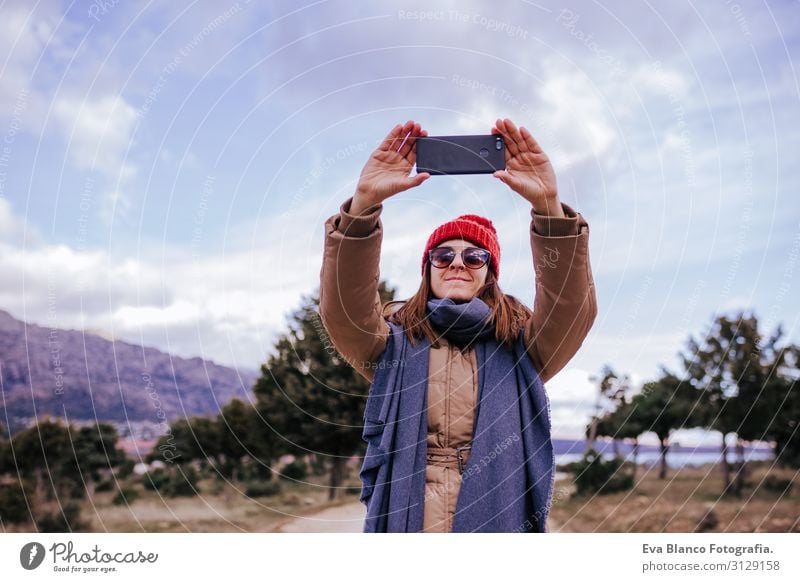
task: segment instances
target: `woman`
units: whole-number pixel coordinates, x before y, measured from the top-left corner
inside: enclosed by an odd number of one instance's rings
[[[422,257],[422,278],[418,292],[407,301],[382,304],[378,293],[383,201],[430,178],[427,172],[409,176],[416,159],[415,141],[428,133],[413,121],[395,126],[365,164],[355,192],[325,224],[325,249],[321,272],[320,317],[342,358],[372,383],[366,405],[363,436],[369,445],[360,473],[363,485],[361,499],[368,508],[364,531],[452,532],[473,531],[544,532],[553,490],[554,462],[550,432],[549,404],[543,385],[574,356],[592,325],[598,309],[588,254],[588,225],[581,215],[558,199],[555,175],[548,158],[528,130],[507,119],[497,121],[491,133],[503,135],[506,145],[506,169],[493,175],[532,204],[530,236],[536,279],[534,311],[501,291],[498,284],[500,257],[497,235],[491,220],[469,213],[438,227],[428,238]]]

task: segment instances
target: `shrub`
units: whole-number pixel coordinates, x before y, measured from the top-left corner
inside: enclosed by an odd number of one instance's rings
[[[0,522],[5,523],[22,523],[30,520],[30,515],[26,498],[29,500],[31,495],[29,487],[25,481],[13,481],[15,482],[0,483]]]
[[[120,479],[124,479],[132,474],[136,463],[131,459],[126,457],[119,466],[117,473],[117,477]]]
[[[112,503],[115,505],[127,505],[131,503],[138,498],[140,494],[137,490],[130,487],[124,487],[118,491],[117,495],[113,498]]]
[[[623,461],[617,458],[607,461],[594,449],[590,449],[585,452],[582,460],[574,463],[571,468],[575,481],[578,495],[595,493],[606,494],[627,490],[632,488],[634,484],[632,475],[622,471]]]
[[[65,498],[74,499],[81,499],[86,497],[86,488],[84,482],[80,477],[76,478],[72,477],[63,476],[54,478],[53,483],[54,487],[47,487],[48,499],[61,499]]]
[[[302,461],[296,460],[282,468],[281,477],[288,480],[304,480],[307,474],[307,465]]]
[[[185,496],[195,496],[199,491],[197,486],[198,480],[198,473],[192,466],[186,466],[181,473],[177,471],[173,474],[166,492],[169,497]]]
[[[282,489],[282,485],[279,481],[272,480],[270,481],[257,481],[249,483],[246,489],[245,494],[250,497],[260,497],[278,495]]]
[[[143,476],[143,484],[145,489],[158,491],[162,495],[167,497],[190,496],[196,495],[199,491],[197,487],[198,477],[197,471],[189,464],[182,468],[182,472],[177,469],[168,471],[160,468],[148,473]]]
[[[158,469],[145,473],[142,477],[143,486],[147,490],[158,491],[162,491],[166,484],[169,482],[170,478],[169,474],[163,469]]]
[[[763,480],[762,486],[765,490],[770,492],[788,495],[790,494],[793,486],[792,478],[781,478],[775,475],[769,475]]]
[[[99,482],[95,487],[95,492],[101,492],[112,491],[114,488],[114,483],[112,479],[107,479]]]
[[[40,515],[36,520],[36,524],[37,530],[41,533],[64,533],[69,532],[82,531],[87,528],[87,524],[80,519],[80,504],[74,501],[70,501],[62,505],[60,509]]]

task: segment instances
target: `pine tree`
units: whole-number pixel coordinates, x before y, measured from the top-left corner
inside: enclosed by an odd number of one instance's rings
[[[669,449],[669,441],[672,431],[691,427],[692,411],[696,404],[696,395],[690,386],[662,367],[660,376],[657,380],[645,383],[640,394],[634,396],[631,403],[630,422],[645,432],[649,431],[655,433],[659,440],[660,450],[660,462],[659,479],[665,479],[667,474],[667,456]]]
[[[86,484],[88,494],[93,497],[95,484],[102,478],[101,472],[111,473],[113,469],[120,466],[125,461],[125,452],[117,448],[119,437],[116,429],[112,424],[104,423],[97,423],[79,428],[74,438],[75,457],[83,480]]]
[[[712,324],[705,338],[698,340],[690,337],[687,342],[687,353],[681,354],[690,384],[695,388],[702,391],[703,403],[698,421],[707,428],[719,431],[722,435],[721,453],[723,472],[723,494],[732,493],[740,496],[744,480],[745,464],[743,454],[745,440],[766,439],[770,422],[769,417],[774,415],[774,396],[769,389],[768,379],[783,365],[784,351],[776,347],[782,333],[780,325],[774,334],[764,341],[759,331],[757,316],[741,311],[731,317],[719,316]],[[736,435],[738,459],[735,481],[731,482],[731,467],[728,461],[727,439],[729,435]]]
[[[219,448],[223,459],[224,474],[230,477],[238,475],[242,478],[245,464],[253,469],[247,477],[251,479],[253,471],[262,479],[269,479],[273,476],[269,466],[280,452],[275,435],[265,427],[265,423],[259,416],[254,406],[235,397],[222,410],[216,421],[219,438]]]
[[[281,440],[286,451],[298,455],[313,454],[330,459],[331,470],[329,497],[333,500],[345,478],[346,461],[356,454],[363,454],[363,413],[370,384],[353,369],[335,349],[330,340],[319,315],[319,291],[311,296],[302,298],[301,307],[290,315],[289,331],[278,339],[275,352],[261,368],[262,374],[254,388],[257,400],[256,407],[259,414],[276,438]],[[395,291],[381,282],[378,289],[383,303],[393,299]]]

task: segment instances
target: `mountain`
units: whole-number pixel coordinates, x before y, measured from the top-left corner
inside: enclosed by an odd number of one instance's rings
[[[252,387],[258,376],[258,371],[233,369],[197,357],[188,359],[171,355],[157,349],[111,339],[109,335],[96,331],[70,330],[45,327],[20,321],[7,312],[0,309],[0,421],[13,427],[26,424],[29,419],[50,415],[71,421],[94,420],[123,422],[148,421],[155,423],[171,422],[178,418],[196,415],[214,415],[234,397],[252,402]]]

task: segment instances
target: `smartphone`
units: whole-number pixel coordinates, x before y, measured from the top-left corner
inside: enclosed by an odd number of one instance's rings
[[[496,171],[505,169],[505,145],[502,135],[464,135],[460,136],[437,136],[419,137],[416,141],[416,163],[417,173],[427,172],[433,175],[478,174],[490,174]]]

